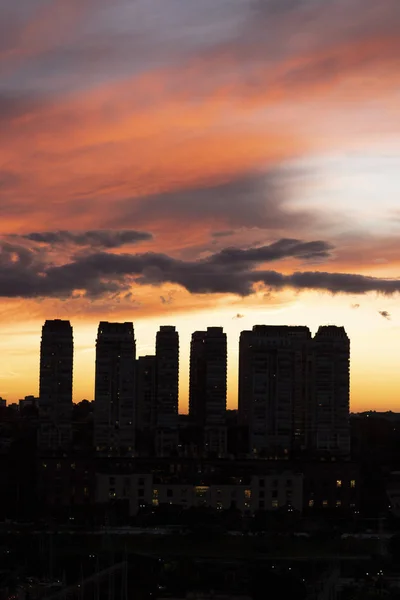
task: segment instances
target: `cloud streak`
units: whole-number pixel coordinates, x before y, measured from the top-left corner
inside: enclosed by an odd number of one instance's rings
[[[363,275],[316,271],[296,271],[288,275],[274,270],[261,269],[265,264],[290,258],[305,261],[312,261],[316,258],[328,257],[333,248],[324,241],[304,242],[292,239],[282,239],[266,246],[246,249],[228,248],[197,261],[185,261],[160,253],[115,254],[107,252],[93,252],[57,266],[46,263],[42,256],[26,248],[4,242],[0,256],[0,294],[4,297],[17,297],[32,298],[55,297],[71,298],[84,295],[89,298],[130,293],[138,286],[148,285],[157,287],[166,284],[177,284],[192,294],[232,294],[244,297],[253,294],[255,284],[260,284],[273,291],[286,289],[324,291],[332,293],[363,294],[374,292],[390,295],[400,292],[400,280],[371,277]],[[165,304],[169,300],[162,296],[160,301]],[[386,311],[381,311],[382,316],[387,315]]]
[[[84,247],[111,249],[146,241],[152,240],[152,234],[145,232],[130,230],[92,230],[79,232],[75,232],[64,230],[59,231],[33,232],[19,236],[23,239],[42,244],[54,246],[62,245],[74,245]]]

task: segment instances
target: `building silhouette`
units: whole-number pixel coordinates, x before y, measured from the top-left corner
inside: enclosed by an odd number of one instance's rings
[[[263,454],[272,456],[288,455],[296,444],[302,445],[304,436],[304,418],[309,386],[308,353],[310,349],[311,333],[307,327],[272,326],[257,325],[250,331],[243,331],[240,336],[239,351],[239,422],[249,428],[249,442],[250,450],[254,455]]]
[[[179,335],[174,326],[161,326],[156,336],[156,404],[155,427],[155,451],[158,456],[167,456],[176,452],[178,441],[178,407],[179,385]]]
[[[206,331],[197,331],[192,334],[190,354],[189,412],[191,422],[198,434],[197,439],[198,449],[200,453],[222,456],[226,455],[227,447],[226,408],[227,394],[227,338],[221,327],[208,327]]]
[[[136,347],[133,324],[128,322],[124,323],[99,322],[96,349],[94,423],[94,442],[97,452],[112,455],[126,454],[133,455],[135,444],[135,361]]]
[[[350,454],[350,426],[349,422],[350,374],[350,342],[344,327],[328,326],[321,326],[313,339],[313,360],[312,367],[313,395],[307,420],[307,431],[308,447],[318,452],[325,452],[346,456]]]
[[[136,447],[139,455],[151,456],[154,452],[154,433],[156,426],[157,410],[156,367],[156,356],[150,355],[139,357],[136,362]]]
[[[73,333],[70,321],[58,320],[46,320],[42,330],[40,353],[39,398],[38,406],[39,414],[38,444],[39,448],[42,452],[54,452],[68,449],[71,443],[72,392],[73,388]]]

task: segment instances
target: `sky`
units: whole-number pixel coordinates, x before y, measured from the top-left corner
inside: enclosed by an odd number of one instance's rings
[[[189,346],[191,331],[221,324],[228,334],[228,407],[236,408],[238,333],[257,324],[308,325],[313,333],[323,324],[344,325],[351,340],[351,410],[400,410],[400,242],[400,0],[74,0],[0,0],[0,395],[10,401],[38,392],[40,332],[44,319],[69,319],[74,327],[75,355],[74,400],[93,399],[95,338],[99,320],[134,321],[138,355],[154,353],[155,333],[160,325],[176,325],[181,337],[180,411],[187,410]]]

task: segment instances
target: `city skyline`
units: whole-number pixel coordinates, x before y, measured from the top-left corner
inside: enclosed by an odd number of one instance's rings
[[[75,339],[74,400],[94,397],[94,341],[99,320],[134,323],[139,355],[153,354],[155,335],[160,324],[174,324],[180,335],[181,411],[187,412],[190,336],[195,329],[222,326],[228,337],[228,407],[237,406],[238,334],[256,324],[309,326],[314,334],[320,324],[344,325],[352,344],[351,410],[400,410],[400,318],[398,310],[399,279],[400,107],[398,100],[400,7],[397,0],[334,0],[330,2],[254,0],[148,0],[104,2],[64,0],[49,2],[8,2],[2,18],[0,113],[1,134],[0,205],[2,224],[0,235],[0,395],[12,401],[38,390],[40,332],[44,319],[71,319]]]
[[[138,417],[153,427],[175,428],[176,405],[180,414],[189,414],[192,401],[192,415],[200,424],[206,415],[195,417],[198,403],[209,397],[212,403],[212,414],[223,409],[238,409],[240,419],[240,397],[249,395],[242,387],[240,376],[241,348],[245,339],[252,345],[253,336],[267,335],[284,341],[287,335],[303,340],[303,345],[316,341],[322,332],[332,330],[342,331],[349,345],[350,341],[343,326],[320,325],[314,335],[308,326],[298,326],[256,324],[250,329],[242,329],[239,334],[237,352],[238,362],[229,379],[228,338],[222,327],[212,326],[191,332],[190,340],[189,363],[180,361],[180,336],[175,326],[160,325],[155,336],[153,352],[139,353],[135,327],[131,321],[123,323],[100,321],[97,328],[97,337],[94,343],[93,385],[93,395],[76,399],[73,390],[77,360],[73,325],[67,320],[46,320],[42,328],[38,371],[39,393],[25,394],[26,397],[40,397],[41,389],[45,406],[47,395],[55,397],[59,394],[69,397],[76,403],[82,400],[98,400],[97,406],[109,410],[108,403],[119,398],[119,387],[125,391],[128,413],[136,402],[137,394],[147,394],[149,414]],[[148,387],[151,381],[132,379],[129,364],[144,376],[146,369],[156,372],[154,382]],[[235,384],[236,401],[233,405],[229,403],[228,379]],[[154,412],[152,393],[158,395],[159,408]],[[116,388],[109,385],[112,380],[118,381],[122,377]],[[24,396],[21,392],[15,400],[20,402]],[[218,391],[212,401],[214,384]],[[335,401],[340,399],[335,392],[332,397]],[[164,373],[157,382],[157,372]],[[265,375],[272,376],[265,366]],[[107,422],[112,417],[103,415]],[[138,385],[144,387],[139,393]],[[184,382],[182,399],[182,378]],[[274,348],[277,342],[271,341]],[[62,365],[62,371],[56,364]],[[66,339],[67,345],[63,348]],[[346,386],[349,390],[349,381]]]

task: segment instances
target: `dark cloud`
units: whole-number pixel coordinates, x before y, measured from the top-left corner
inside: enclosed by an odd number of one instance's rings
[[[52,232],[34,232],[26,234],[21,237],[30,241],[51,245],[64,245],[89,246],[93,248],[102,248],[109,249],[122,247],[123,246],[153,239],[150,233],[131,230],[93,230],[77,232],[61,230]]]
[[[378,311],[380,315],[384,318],[388,320],[391,320],[391,315],[388,311],[384,310],[380,311]]]
[[[271,270],[260,270],[263,264],[287,258],[310,260],[329,253],[330,245],[322,241],[302,242],[298,240],[283,239],[267,246],[247,249],[229,248],[203,259],[191,261],[180,260],[161,253],[115,254],[104,251],[76,257],[68,263],[56,266],[45,262],[44,255],[18,245],[3,242],[0,255],[0,295],[4,297],[58,297],[65,298],[84,295],[91,298],[107,295],[130,293],[132,284],[147,285],[177,284],[194,294],[216,293],[246,296],[254,292],[254,284],[261,284],[270,290],[279,290],[287,288],[298,290],[319,290],[334,293],[362,294],[370,292],[377,292],[388,295],[400,292],[400,279],[383,279],[355,274],[332,273],[316,271],[295,272],[289,275]],[[170,295],[161,297],[161,302],[168,303]]]

